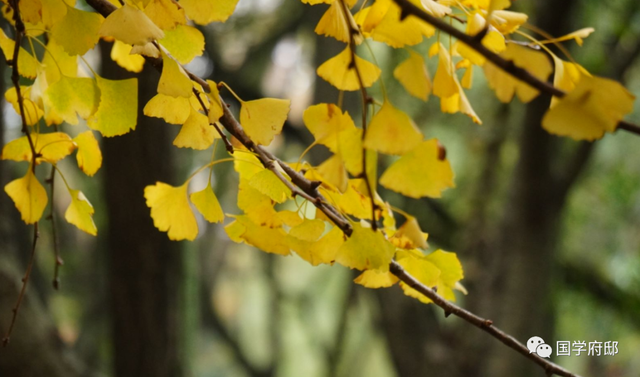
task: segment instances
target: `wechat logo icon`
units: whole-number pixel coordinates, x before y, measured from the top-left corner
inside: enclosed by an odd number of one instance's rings
[[[527,342],[527,348],[529,349],[530,353],[534,353],[543,358],[548,358],[552,353],[552,349],[550,345],[546,344],[542,338],[537,336],[532,336]]]

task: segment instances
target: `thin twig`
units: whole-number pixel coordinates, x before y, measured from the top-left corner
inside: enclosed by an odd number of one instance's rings
[[[34,264],[36,247],[39,236],[39,231],[38,222],[35,222],[34,227],[34,231],[32,248],[30,257],[27,268],[24,275],[22,279],[22,286],[17,300],[15,306],[12,310],[12,319],[9,327],[2,341],[4,348],[9,344],[12,332],[16,322],[18,313],[26,291],[27,286],[31,273]]]
[[[351,55],[351,61],[349,65],[349,69],[353,69],[355,73],[359,83],[362,100],[362,168],[362,172],[370,199],[371,203],[371,228],[373,231],[377,231],[376,212],[376,205],[374,195],[374,191],[367,175],[367,150],[364,145],[367,131],[367,109],[370,102],[370,98],[365,87],[360,70],[356,63],[356,49],[355,36],[359,35],[360,31],[350,26],[349,35],[349,47]],[[344,0],[340,0],[340,6],[346,20],[350,19],[351,15],[346,4],[345,5]]]
[[[447,316],[452,314],[481,329],[500,341],[508,347],[513,349],[539,365],[550,375],[554,374],[567,377],[577,377],[579,376],[563,368],[556,364],[546,360],[533,353],[529,353],[529,349],[512,336],[505,332],[494,326],[491,320],[483,318],[448,301],[438,294],[432,289],[423,284],[407,273],[402,266],[393,260],[390,265],[390,272],[396,276],[403,282],[432,300],[436,305],[442,308]]]
[[[59,249],[55,216],[55,202],[54,198],[55,188],[55,178],[56,170],[55,166],[52,166],[50,177],[46,181],[50,186],[50,194],[51,200],[50,213],[47,219],[51,222],[52,232],[52,236],[53,248],[55,260],[54,275],[52,283],[55,290],[58,290],[60,285],[59,272],[60,268],[64,263],[61,257]],[[57,132],[57,126],[56,129]]]
[[[517,66],[510,60],[506,60],[483,45],[477,35],[469,35],[432,15],[415,5],[408,0],[393,0],[401,9],[402,18],[412,15],[430,24],[436,28],[454,37],[480,54],[500,69],[514,77],[528,84],[534,88],[540,91],[556,97],[561,98],[565,96],[566,92],[545,81],[541,80],[532,74],[527,70]],[[632,133],[640,135],[640,126],[622,120],[618,122],[618,128]]]
[[[13,68],[11,78],[15,88],[22,122],[22,132],[26,134],[32,154],[31,164],[30,168],[35,176],[35,169],[38,156],[36,151],[34,142],[27,124],[24,108],[24,104],[19,81],[20,79],[18,63],[21,42],[25,34],[25,26],[20,16],[19,5],[19,0],[11,0],[10,5],[14,11],[13,17],[16,31],[16,39],[11,64]],[[34,224],[34,233],[31,254],[25,274],[22,280],[22,287],[15,306],[13,310],[12,319],[8,330],[2,342],[5,347],[9,344],[11,336],[26,289],[31,273],[35,257],[35,253],[39,232],[37,220]]]
[[[220,120],[221,124],[248,149],[256,153],[265,166],[277,162],[287,174],[292,181],[287,180],[282,174],[275,174],[286,184],[293,184],[311,198],[311,202],[348,236],[352,234],[353,230],[349,221],[318,192],[319,182],[311,181],[260,146],[255,144],[246,134],[240,124],[235,118],[221,97],[224,113]],[[398,263],[392,261],[390,265],[390,271],[401,280],[429,298],[438,306],[445,310],[446,315],[453,314],[473,325],[482,329],[509,347],[522,354],[544,368],[546,374],[555,374],[566,377],[577,377],[579,376],[555,364],[528,352],[527,348],[510,335],[495,327],[491,320],[484,319],[458,306],[447,301],[430,288],[422,284],[405,271]],[[87,3],[106,17],[116,8],[105,0],[87,0]],[[185,70],[190,77],[207,91],[211,90],[208,83],[187,70]],[[161,69],[161,59],[148,58],[156,68]],[[404,0],[393,0],[401,4]],[[553,91],[560,91],[550,85]],[[510,66],[520,69],[509,62]],[[439,24],[440,20],[434,18]],[[524,71],[532,77],[528,72]]]

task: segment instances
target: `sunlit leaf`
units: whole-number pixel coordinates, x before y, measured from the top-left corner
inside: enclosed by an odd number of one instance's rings
[[[78,166],[86,175],[93,176],[98,171],[102,164],[102,154],[98,143],[92,131],[88,130],[77,135],[73,140],[77,146],[77,153],[76,157]]]
[[[215,223],[221,223],[224,219],[224,213],[214,192],[210,182],[209,183],[206,188],[200,191],[191,194],[190,197],[191,201],[199,212],[201,213],[208,222]]]
[[[383,272],[388,271],[389,265],[396,249],[384,236],[381,232],[366,228],[357,223],[353,225],[353,233],[341,246],[336,257],[336,262],[350,268],[359,270],[372,269],[378,270]]]
[[[18,58],[18,72],[23,76],[32,79],[36,77],[39,64],[36,58],[25,50],[25,49],[20,46]],[[16,43],[6,35],[4,31],[0,29],[0,48],[4,55],[6,61],[12,60]]]
[[[62,76],[58,81],[49,86],[43,97],[46,111],[54,113],[66,122],[75,125],[79,124],[77,114],[83,119],[87,119],[97,111],[100,100],[100,92],[95,81],[91,78]]]
[[[145,60],[143,56],[136,54],[131,54],[132,46],[122,42],[118,40],[115,40],[110,55],[112,60],[113,60],[120,66],[132,72],[136,73],[142,71],[144,64]]]
[[[545,115],[542,121],[542,125],[548,132],[563,136],[569,136],[578,140],[593,140],[601,138],[605,132],[614,132],[617,127],[617,123],[633,110],[635,96],[630,93],[619,83],[609,79],[584,76],[578,83],[576,87],[558,102],[556,106],[550,109]]]
[[[97,234],[97,228],[93,220],[92,216],[94,213],[94,208],[82,192],[77,190],[69,190],[72,200],[65,213],[65,217],[66,221],[74,225],[83,231],[91,235],[96,236]]]
[[[173,97],[159,93],[152,98],[145,106],[143,110],[144,115],[152,117],[163,118],[167,123],[174,124],[184,124],[187,120],[191,112],[191,107],[189,103],[189,99],[184,97]]]
[[[365,135],[364,147],[375,150],[386,154],[401,155],[413,149],[421,142],[423,138],[422,134],[408,115],[395,107],[386,99],[379,111],[372,118]]]
[[[157,26],[153,22],[143,11],[125,3],[125,5],[112,12],[106,19],[102,25],[99,32],[101,37],[112,37],[125,43],[132,45],[144,45],[154,40],[158,40],[164,38],[164,32]]]
[[[410,57],[397,66],[393,73],[394,76],[410,94],[426,102],[431,91],[432,85],[423,57],[419,54],[409,49]],[[431,3],[437,4],[430,0],[428,1]]]
[[[239,0],[181,0],[180,5],[185,9],[187,16],[195,22],[201,25],[205,25],[214,22],[224,22],[232,15]]]
[[[178,25],[174,30],[165,30],[165,37],[159,41],[171,54],[179,63],[184,64],[191,62],[194,58],[203,54],[205,43],[204,35],[197,29],[193,27],[184,25]]]
[[[30,165],[25,176],[9,183],[4,187],[5,191],[12,200],[20,213],[23,221],[27,224],[32,224],[36,222],[41,218],[48,201],[46,190],[34,175]]]
[[[98,110],[88,119],[87,124],[89,127],[100,132],[105,137],[110,137],[125,134],[134,129],[137,123],[138,82],[136,78],[121,80],[111,80],[96,76],[96,81],[101,95]]]
[[[184,9],[176,2],[172,0],[150,0],[148,4],[144,7],[144,12],[158,27],[166,32],[173,29],[178,25],[182,25],[186,24],[186,18]]]
[[[281,99],[269,98],[265,98],[256,100],[243,102],[240,112],[240,121],[248,136],[256,143],[266,146],[270,144],[275,136],[280,133],[289,113],[290,107],[290,101]]]
[[[351,66],[352,58],[350,49],[347,46],[342,52],[323,63],[317,70],[318,75],[340,90],[351,91],[360,90],[360,82],[357,75],[355,67]],[[361,76],[363,87],[370,87],[373,83],[377,81],[380,75],[381,71],[377,66],[355,55],[355,63]]]
[[[209,120],[205,115],[191,108],[191,112],[185,123],[181,128],[180,132],[176,137],[173,144],[179,147],[186,148],[191,148],[197,150],[204,150],[210,147],[217,135],[215,129],[209,125]]]
[[[176,187],[160,182],[158,182],[154,185],[147,186],[144,191],[147,206],[151,209],[151,216],[153,219],[155,227],[164,232],[167,232],[169,239],[176,241],[183,240],[194,240],[198,233],[198,228],[196,219],[191,209],[187,196],[187,184]]]
[[[184,70],[179,66],[177,62],[170,57],[164,54],[162,54],[163,65],[162,72],[158,85],[158,93],[168,95],[174,97],[181,97],[190,98],[193,92],[193,85],[190,79]]]
[[[51,37],[55,39],[59,45],[63,47],[65,51],[71,55],[83,55],[97,44],[100,36],[98,33],[104,20],[102,16],[96,13],[83,11],[67,5],[67,10],[65,16],[58,22],[54,24],[51,30]]]
[[[454,187],[453,178],[453,172],[447,159],[440,159],[438,143],[437,139],[431,139],[421,143],[410,152],[404,155],[390,166],[382,175],[379,182],[382,186],[410,197],[417,198],[426,196],[438,198],[445,189]]]

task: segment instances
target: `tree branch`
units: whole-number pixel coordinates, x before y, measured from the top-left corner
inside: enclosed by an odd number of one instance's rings
[[[22,132],[25,133],[32,153],[30,168],[35,176],[35,170],[37,158],[39,157],[36,151],[34,142],[27,124],[20,84],[19,68],[18,64],[21,42],[25,34],[25,26],[21,18],[19,8],[19,0],[11,0],[10,4],[14,12],[13,16],[15,27],[16,37],[12,59],[10,64],[13,68],[11,78],[16,92],[20,113],[22,124]],[[23,300],[34,262],[37,243],[39,236],[39,229],[37,220],[34,224],[34,231],[32,248],[30,257],[24,277],[22,279],[22,287],[13,311],[12,319],[8,329],[2,341],[4,348],[9,344],[12,331],[14,327],[21,304]]]
[[[294,193],[304,192],[311,202],[348,236],[352,234],[353,230],[349,221],[318,192],[319,182],[311,181],[266,150],[261,146],[255,144],[245,133],[243,128],[230,111],[221,97],[221,102],[224,112],[219,122],[248,149],[254,152],[267,168],[275,163],[279,164],[291,180],[290,182],[277,170],[271,170],[288,186],[292,184],[296,186]],[[426,296],[445,311],[446,315],[454,314],[471,324],[485,331],[509,347],[520,353],[542,367],[548,375],[555,374],[566,377],[577,377],[579,376],[563,368],[532,353],[521,343],[510,335],[494,326],[491,320],[484,319],[458,306],[447,301],[430,288],[422,284],[409,274],[397,263],[397,262],[392,261],[390,265],[390,271],[402,281]],[[87,0],[87,3],[106,17],[116,8],[105,0]],[[507,62],[480,45],[481,48],[517,71],[522,71],[536,82],[547,86],[559,96],[564,96],[564,92],[536,79],[525,70],[517,67],[511,62]],[[211,91],[206,81],[187,71],[190,77],[207,91]],[[152,61],[155,67],[161,69],[162,62],[157,59],[147,58]],[[454,30],[468,40],[470,37],[451,27]],[[393,0],[400,4],[407,0]],[[407,2],[411,6],[419,11],[418,8]],[[438,23],[442,21],[434,18]],[[427,17],[431,16],[423,12]],[[446,24],[447,29],[451,28]]]
[[[482,38],[478,38],[478,35],[469,35],[449,24],[429,14],[408,0],[393,0],[401,9],[402,18],[412,15],[430,24],[436,28],[454,37],[480,54],[500,69],[517,79],[521,80],[536,89],[540,91],[556,97],[561,98],[565,96],[566,92],[554,86],[546,81],[542,81],[525,69],[517,66],[511,60],[507,60],[490,50],[482,44]],[[621,129],[635,134],[640,135],[640,126],[622,120],[617,123],[617,129]]]

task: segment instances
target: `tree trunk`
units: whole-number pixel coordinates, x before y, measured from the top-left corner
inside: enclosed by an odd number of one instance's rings
[[[143,116],[142,111],[145,103],[154,95],[158,73],[148,65],[139,77],[139,109],[137,130],[126,135],[104,140],[105,168],[105,189],[109,221],[107,236],[113,341],[115,364],[114,375],[121,377],[147,376],[152,377],[178,377],[184,375],[180,336],[180,297],[182,277],[182,258],[180,254],[180,244],[169,240],[166,234],[155,229],[143,196],[144,187],[160,181],[175,184],[170,128],[164,122]],[[131,76],[109,59],[110,47],[102,44],[103,76],[120,79]]]

